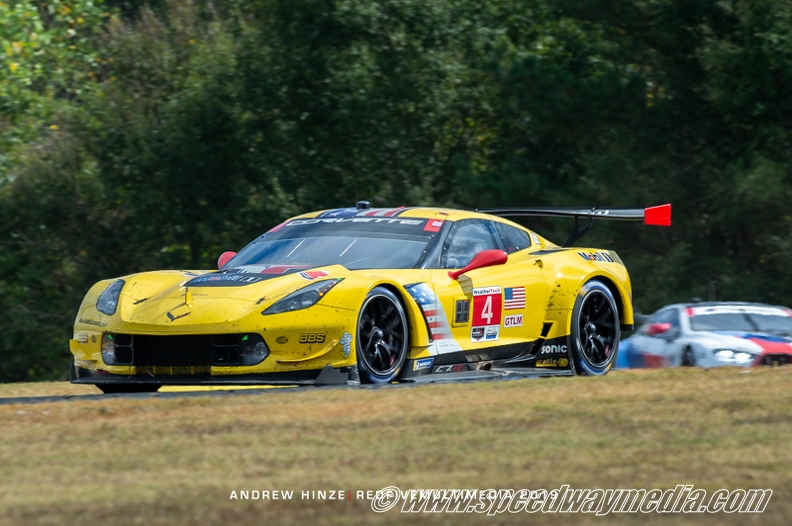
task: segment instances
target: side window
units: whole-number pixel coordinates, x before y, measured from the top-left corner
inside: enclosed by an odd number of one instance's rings
[[[679,318],[679,314],[677,310],[672,308],[662,312],[658,316],[654,323],[670,323],[672,328],[675,327],[679,327],[680,323]]]
[[[661,334],[668,336],[679,334],[680,326],[679,311],[675,308],[670,308],[656,313],[650,317],[646,324],[641,327],[639,333],[649,336],[657,336]],[[656,332],[659,325],[665,325],[663,332]]]
[[[527,248],[532,245],[528,232],[506,224],[494,221],[492,222],[501,238],[507,253],[511,254],[512,253]]]
[[[497,243],[486,223],[481,220],[464,220],[454,223],[444,246],[444,252],[440,262],[441,268],[461,268],[467,265],[476,254],[484,250],[499,248]]]

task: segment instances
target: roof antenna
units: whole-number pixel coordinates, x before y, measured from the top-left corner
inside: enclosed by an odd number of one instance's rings
[[[355,206],[357,210],[366,210],[370,209],[370,203],[369,201],[365,201],[361,200],[363,201],[358,201]]]

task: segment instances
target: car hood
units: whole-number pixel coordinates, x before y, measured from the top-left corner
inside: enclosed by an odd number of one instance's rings
[[[118,314],[125,324],[142,326],[163,325],[170,327],[224,323],[233,323],[255,312],[261,312],[281,298],[318,280],[340,277],[349,272],[343,267],[336,265],[319,269],[302,266],[271,266],[240,267],[218,271],[197,271],[193,272],[159,271],[136,274],[123,278],[126,282],[119,299]]]
[[[694,340],[710,349],[727,349],[758,354],[765,352],[782,353],[792,353],[792,338],[772,334],[757,332],[731,331],[701,331],[694,333]]]

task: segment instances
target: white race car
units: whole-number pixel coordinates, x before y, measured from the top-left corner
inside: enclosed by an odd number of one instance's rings
[[[698,366],[705,367],[732,366],[784,365],[792,363],[792,310],[785,307],[753,303],[712,302],[668,305],[653,314],[634,336],[627,340],[630,354],[629,365],[633,367]]]

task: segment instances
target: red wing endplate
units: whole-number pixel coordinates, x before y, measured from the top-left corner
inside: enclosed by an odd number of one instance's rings
[[[645,208],[644,224],[660,226],[671,226],[671,204],[666,204],[653,207]]]

